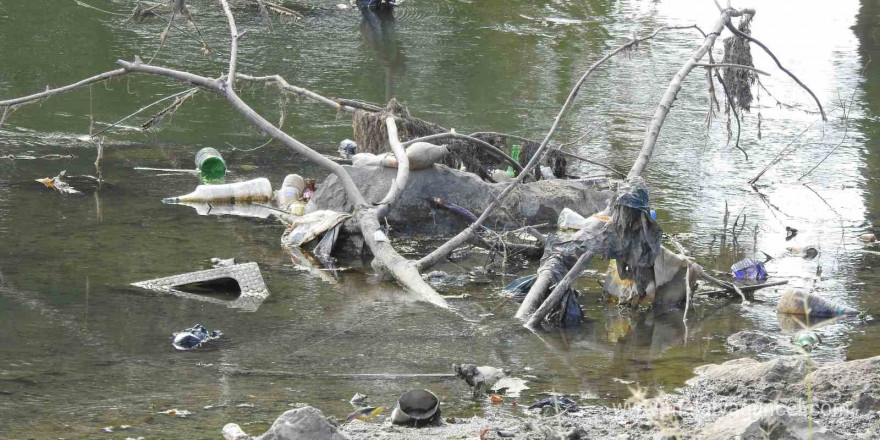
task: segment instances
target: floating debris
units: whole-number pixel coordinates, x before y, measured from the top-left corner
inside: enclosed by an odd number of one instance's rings
[[[210,340],[219,338],[222,334],[222,332],[216,330],[209,333],[201,324],[195,324],[192,328],[188,328],[181,332],[174,333],[173,345],[177,350],[184,351],[194,350],[206,342]]]
[[[43,183],[46,187],[54,189],[63,194],[77,194],[81,193],[62,180],[66,173],[66,170],[62,170],[58,175],[53,178],[36,179],[37,182]]]
[[[164,414],[168,415],[172,417],[185,418],[193,414],[191,411],[185,410],[180,410],[176,409],[170,409],[163,411],[158,412],[158,414]]]
[[[357,393],[350,399],[349,403],[355,406],[362,406],[366,403],[369,398],[366,394]]]

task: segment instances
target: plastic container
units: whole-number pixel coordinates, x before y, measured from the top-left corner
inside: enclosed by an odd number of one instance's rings
[[[564,208],[560,213],[556,223],[559,230],[579,230],[588,226],[588,219],[568,208]]]
[[[519,157],[521,150],[521,146],[517,145],[513,145],[511,151],[511,156],[515,161],[519,162]],[[508,166],[507,170],[506,172],[508,176],[512,178],[516,176],[516,172],[512,166]]]
[[[412,390],[401,395],[391,416],[392,423],[400,425],[421,426],[429,425],[441,417],[440,404],[439,398],[434,394],[427,390]]]
[[[746,258],[732,265],[731,268],[736,279],[762,280],[767,278],[767,273],[763,263],[747,258]]]
[[[303,197],[303,193],[306,187],[306,181],[300,176],[296,174],[288,174],[285,178],[280,189],[276,195],[276,199],[278,204],[282,209],[286,209],[294,203],[299,201]]]
[[[217,150],[209,146],[198,151],[195,156],[195,167],[199,170],[202,180],[207,182],[216,181],[220,181],[224,179],[226,174],[227,168],[225,161]]]
[[[237,183],[214,185],[200,185],[191,193],[173,198],[164,199],[163,202],[168,203],[177,203],[181,202],[194,203],[199,202],[221,204],[225,203],[232,204],[246,202],[265,202],[271,200],[273,194],[270,182],[265,177]]]

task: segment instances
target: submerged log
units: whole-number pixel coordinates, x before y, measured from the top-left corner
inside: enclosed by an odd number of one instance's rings
[[[408,186],[386,218],[392,227],[408,234],[420,233],[443,234],[458,231],[468,225],[466,220],[445,210],[432,208],[431,199],[441,198],[477,214],[481,213],[504,188],[503,184],[487,183],[474,174],[455,170],[443,165],[436,165],[430,169],[411,171]],[[493,213],[488,222],[491,228],[517,228],[527,225],[547,223],[555,224],[557,218],[562,209],[567,207],[585,216],[589,216],[606,207],[613,192],[608,189],[608,179],[593,179],[589,180],[562,180],[542,181],[521,185],[510,194],[506,208]],[[372,166],[362,167],[344,167],[368,203],[379,203],[386,194],[396,174],[396,169]],[[339,212],[351,212],[353,205],[339,179],[331,174],[318,188],[307,207],[307,212],[322,210],[331,210]]]

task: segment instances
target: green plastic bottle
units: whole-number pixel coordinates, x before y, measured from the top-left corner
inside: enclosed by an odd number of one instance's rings
[[[515,161],[519,162],[519,156],[521,149],[520,145],[513,144],[511,151],[511,156]],[[511,167],[513,166],[508,166],[506,172],[509,177],[516,177],[516,171]]]
[[[201,180],[206,183],[215,182],[223,182],[227,169],[225,161],[216,149],[209,147],[205,147],[197,152],[195,158],[195,164],[200,173]]]

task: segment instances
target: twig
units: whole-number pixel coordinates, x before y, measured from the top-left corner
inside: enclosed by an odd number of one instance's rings
[[[118,13],[110,11],[109,11],[90,5],[79,0],[74,0],[74,1],[77,5],[95,10],[104,13],[112,15],[127,17],[129,15],[127,14]]]
[[[556,151],[566,156],[589,163],[600,167],[613,172],[618,175],[622,177],[626,177],[626,174],[608,165],[603,164],[586,158],[569,152],[563,151],[557,149]]]
[[[125,69],[117,69],[93,76],[71,84],[53,89],[48,88],[42,92],[18,98],[0,101],[0,107],[7,107],[30,103],[34,101],[40,100],[45,98],[49,98],[57,94],[62,93],[81,87],[109,79],[125,75],[128,73]]]
[[[744,292],[753,292],[757,290],[769,287],[772,287],[789,284],[789,280],[781,280],[783,281],[770,282],[754,285],[743,286],[739,289]],[[720,290],[701,292],[697,292],[697,295],[706,296],[711,296],[720,294],[725,293],[730,293],[731,289],[723,288],[725,289]]]
[[[761,75],[770,76],[770,74],[762,70],[749,66],[737,64],[727,63],[697,63],[693,66],[698,67],[703,67],[708,69],[729,68],[741,69],[753,71]]]
[[[819,121],[814,121],[796,136],[773,158],[755,177],[747,182],[751,185],[755,185],[758,180],[768,171],[770,167],[777,163],[785,156],[791,153],[793,150],[789,151],[793,144],[814,125]]]
[[[739,116],[734,103],[730,95],[727,87],[725,83],[720,75],[716,69],[715,74],[716,78],[722,86],[728,105],[727,106],[731,111],[734,116],[737,126],[737,133],[735,143],[735,147],[741,151],[745,155],[745,159],[748,160],[748,154],[739,144],[741,132],[741,125]],[[729,141],[729,135],[728,137],[728,143]],[[730,133],[728,129],[728,134]]]
[[[197,88],[192,88],[164,97],[154,102],[142,107],[138,110],[113,123],[106,127],[89,136],[94,137],[115,127],[129,119],[141,113],[151,107],[158,104],[185,94],[197,91]]]
[[[709,275],[705,271],[700,274],[700,277],[718,286],[723,288],[728,291],[733,291],[739,294],[744,304],[749,302],[746,298],[743,292],[736,284],[732,283],[728,283],[715,278]]]
[[[843,112],[844,114],[845,131],[839,143],[826,154],[821,161],[820,161],[808,171],[798,178],[798,182],[810,174],[816,169],[841,146],[846,139],[848,134],[850,123],[849,116],[851,112],[855,93],[858,88],[854,88],[848,106],[844,106]],[[863,77],[870,62],[870,59],[865,65],[862,72]]]

